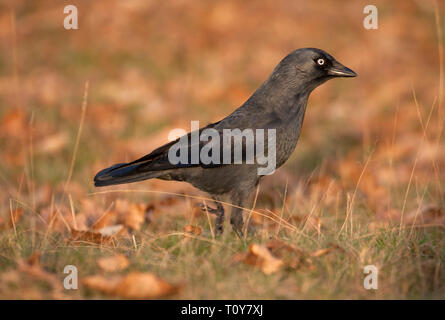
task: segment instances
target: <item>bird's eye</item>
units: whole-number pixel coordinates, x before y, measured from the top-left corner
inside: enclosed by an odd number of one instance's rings
[[[317,64],[321,66],[325,64],[325,60],[323,58],[319,58],[317,61]]]

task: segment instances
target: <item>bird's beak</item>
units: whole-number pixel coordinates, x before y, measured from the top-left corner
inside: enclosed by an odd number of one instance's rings
[[[329,67],[328,73],[329,75],[337,77],[356,77],[357,75],[354,71],[350,69],[336,61],[335,60],[330,68]]]

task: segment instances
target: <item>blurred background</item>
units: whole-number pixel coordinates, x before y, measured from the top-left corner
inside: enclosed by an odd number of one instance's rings
[[[68,209],[70,205],[63,193],[68,193],[77,212],[101,215],[116,198],[116,194],[91,197],[94,176],[97,171],[112,164],[138,158],[166,141],[171,128],[190,129],[190,120],[199,120],[202,126],[221,119],[243,103],[268,76],[279,61],[292,50],[304,47],[320,47],[359,74],[357,78],[330,81],[313,92],[310,98],[301,137],[293,156],[276,174],[263,180],[259,193],[257,208],[280,212],[286,201],[283,216],[294,224],[313,211],[313,217],[344,215],[353,197],[355,212],[371,226],[397,224],[412,212],[423,214],[429,208],[422,221],[431,224],[444,223],[445,147],[443,140],[444,109],[443,96],[443,43],[445,35],[445,1],[372,1],[378,7],[378,30],[368,30],[363,27],[365,1],[214,1],[200,0],[144,1],[85,0],[57,1],[1,0],[0,8],[0,217],[6,222],[16,198],[22,203],[25,217],[31,212],[39,212],[43,217],[53,201]],[[122,188],[199,194],[186,184],[148,181]],[[78,7],[79,30],[65,30],[63,7],[69,3]],[[82,116],[82,105],[87,80],[89,84],[86,110],[76,156],[72,161]],[[160,195],[129,194],[118,197],[147,204]],[[181,215],[189,200],[172,204],[174,214]],[[175,229],[174,220],[155,228],[163,230]],[[195,292],[188,292],[185,297],[200,296]],[[72,177],[69,166],[73,160]]]

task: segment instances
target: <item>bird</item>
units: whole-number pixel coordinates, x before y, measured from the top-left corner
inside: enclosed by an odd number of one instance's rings
[[[150,153],[132,162],[116,164],[97,173],[93,180],[96,187],[130,183],[155,178],[164,180],[188,182],[198,189],[209,194],[216,208],[202,203],[202,209],[216,215],[215,233],[218,237],[224,230],[225,213],[223,203],[231,203],[230,222],[232,228],[240,238],[244,237],[244,226],[243,211],[257,186],[265,174],[261,175],[258,170],[260,166],[259,162],[249,163],[243,162],[239,163],[215,161],[209,164],[202,161],[190,161],[193,155],[188,155],[186,161],[171,161],[172,150],[180,141],[185,142],[182,146],[192,154],[201,150],[209,143],[218,142],[212,140],[193,142],[191,138],[194,133],[202,133],[207,130],[212,130],[222,137],[224,130],[230,129],[275,130],[275,144],[264,143],[268,152],[275,152],[275,168],[281,167],[288,159],[296,147],[302,127],[309,95],[316,88],[328,80],[339,77],[357,77],[356,73],[336,60],[332,55],[318,48],[301,48],[291,52],[282,59],[269,76],[240,107],[221,120],[189,133],[154,150]],[[234,145],[224,146],[219,149],[221,154],[227,148],[233,151]],[[241,159],[246,161],[246,153],[243,149]],[[217,159],[223,157],[214,153]],[[246,147],[245,139],[242,145]]]

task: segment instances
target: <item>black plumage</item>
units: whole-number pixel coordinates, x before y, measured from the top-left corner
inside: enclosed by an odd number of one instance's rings
[[[309,95],[317,86],[334,77],[356,77],[355,73],[335,60],[332,56],[322,50],[313,48],[304,48],[293,51],[289,54],[278,64],[269,77],[253,94],[244,104],[227,117],[200,130],[211,128],[215,130],[222,136],[223,129],[276,129],[276,169],[284,164],[295,148],[300,134]],[[174,141],[160,147],[144,157],[129,163],[115,165],[99,172],[94,178],[95,186],[103,186],[127,183],[154,178],[189,182],[197,188],[210,194],[215,201],[217,209],[207,208],[212,213],[217,214],[216,229],[217,235],[223,232],[224,210],[219,201],[226,201],[233,204],[230,220],[233,229],[241,236],[243,232],[243,220],[241,207],[246,207],[246,201],[259,182],[262,176],[258,174],[259,163],[249,164],[232,164],[214,163],[208,164],[187,162],[174,164],[169,160],[168,152],[177,141]],[[199,151],[208,142],[200,142]],[[192,148],[190,141],[187,147],[191,152]],[[268,144],[264,146],[268,151]]]

